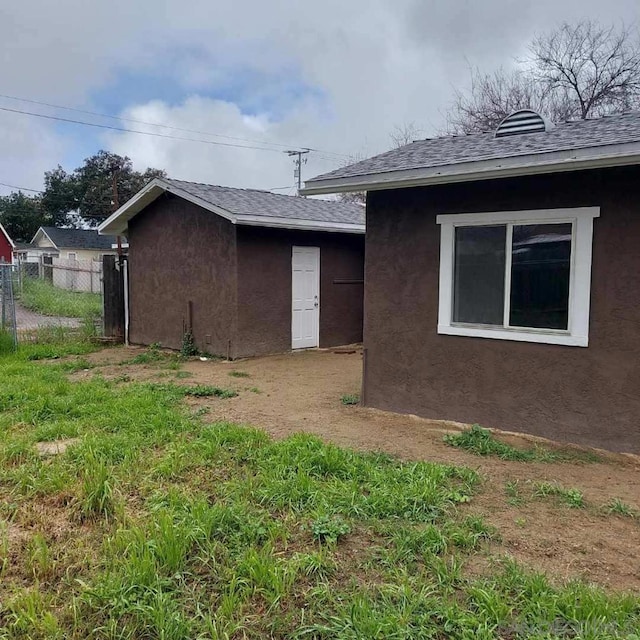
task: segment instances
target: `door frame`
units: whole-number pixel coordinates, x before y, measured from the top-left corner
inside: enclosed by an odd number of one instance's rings
[[[320,246],[292,245],[291,262],[291,346],[292,350],[299,350],[304,349],[319,348],[320,328],[320,311],[321,307],[320,290],[320,273],[321,265]],[[315,336],[314,337],[315,345],[306,347],[294,347],[293,342],[294,338],[293,333],[293,327],[294,311],[293,307],[294,301],[294,293],[293,289],[294,285],[293,271],[294,265],[294,258],[296,251],[300,249],[307,250],[314,250],[316,266],[316,287],[317,295],[316,318]]]

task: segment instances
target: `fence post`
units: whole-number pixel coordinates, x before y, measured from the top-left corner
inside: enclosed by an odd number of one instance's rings
[[[103,284],[104,336],[114,338],[120,341],[124,341],[125,332],[124,287],[124,258],[106,254],[103,258],[103,272],[102,276]]]
[[[43,270],[43,279],[53,284],[53,260],[52,256],[42,256]]]

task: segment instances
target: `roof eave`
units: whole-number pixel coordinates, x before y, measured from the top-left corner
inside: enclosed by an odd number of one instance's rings
[[[454,164],[428,168],[386,172],[354,177],[307,181],[301,195],[314,195],[392,189],[514,177],[541,174],[640,164],[640,142],[541,154],[535,154],[506,158]]]
[[[240,215],[236,217],[235,224],[239,225],[298,230],[338,232],[360,234],[365,234],[365,224],[335,222],[297,219],[263,216]]]

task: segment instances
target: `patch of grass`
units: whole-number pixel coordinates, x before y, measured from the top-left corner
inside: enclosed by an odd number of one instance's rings
[[[158,344],[154,343],[147,348],[144,352],[138,354],[131,359],[122,363],[123,364],[151,364],[166,360],[170,356],[160,350],[160,346]]]
[[[523,499],[521,495],[518,479],[513,481],[507,481],[505,484],[505,491],[509,499],[508,503],[513,506],[519,506],[523,503]]]
[[[8,354],[14,352],[17,346],[13,336],[9,331],[4,330],[0,329],[0,356],[4,354]]]
[[[78,292],[60,288],[43,279],[25,278],[20,299],[22,305],[29,309],[45,315],[80,318],[92,318],[99,317],[102,312],[102,296],[96,293]]]
[[[355,394],[345,394],[341,396],[341,401],[343,405],[348,406],[355,405],[359,404],[360,400],[359,395]]]
[[[622,516],[632,518],[639,518],[640,514],[628,504],[618,498],[614,498],[605,507],[608,513]]]
[[[466,450],[476,455],[485,456],[493,455],[505,460],[524,462],[555,462],[568,461],[595,462],[599,461],[598,456],[590,452],[574,451],[556,451],[537,446],[529,449],[519,449],[496,439],[490,431],[475,423],[470,429],[466,429],[458,433],[445,435],[443,441],[451,446]]]
[[[354,639],[359,638],[528,638],[581,637],[607,640],[632,637],[640,624],[637,596],[606,593],[578,582],[557,585],[510,562],[481,578],[469,575],[464,566],[497,534],[479,518],[464,515],[458,506],[472,500],[480,478],[472,469],[423,461],[409,463],[384,454],[352,451],[304,434],[274,441],[263,431],[224,422],[204,423],[184,401],[185,388],[175,384],[120,384],[97,378],[71,382],[64,363],[28,361],[29,350],[0,358],[0,637],[15,638],[276,638]],[[38,435],[77,434],[79,441],[59,455],[41,459],[33,449]]]
[[[566,489],[557,483],[544,481],[542,482],[534,483],[534,495],[537,497],[546,497],[551,496],[556,497],[569,506],[575,508],[583,508],[585,505],[583,493],[577,489],[573,488]]]
[[[247,378],[251,377],[249,373],[243,371],[235,370],[231,370],[228,375],[232,377],[239,378]]]
[[[260,394],[261,392],[261,390],[257,387],[251,387],[246,389],[251,392],[256,394]]]
[[[79,512],[82,519],[103,518],[107,520],[113,518],[116,512],[116,499],[113,479],[106,462],[90,450],[89,455],[85,456],[82,474],[82,488],[79,503]]]
[[[189,387],[185,387],[183,393],[188,396],[199,397],[209,397],[213,396],[221,398],[232,398],[239,395],[236,391],[208,385],[197,385]]]

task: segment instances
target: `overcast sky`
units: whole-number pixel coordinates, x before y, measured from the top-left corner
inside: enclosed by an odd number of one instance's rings
[[[608,23],[635,23],[640,19],[640,3],[636,0],[364,0],[111,0],[102,3],[83,0],[7,0],[0,5],[0,94],[222,135],[228,138],[161,129],[0,98],[0,106],[117,126],[242,145],[254,144],[271,147],[269,151],[203,144],[117,132],[45,120],[0,110],[0,182],[39,189],[44,171],[60,164],[70,170],[101,148],[130,156],[139,170],[149,166],[165,169],[171,177],[233,186],[274,189],[286,194],[294,183],[292,161],[282,151],[289,147],[313,147],[302,175],[309,178],[345,163],[348,156],[369,156],[389,148],[389,134],[395,125],[415,121],[425,138],[442,130],[455,87],[467,86],[470,64],[488,72],[523,55],[532,36],[561,22],[592,18]]]

